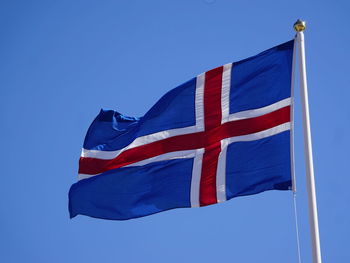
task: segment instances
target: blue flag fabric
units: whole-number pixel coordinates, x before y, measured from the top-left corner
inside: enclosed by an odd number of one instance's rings
[[[141,118],[128,117],[114,110],[101,110],[91,125],[87,133],[79,162],[79,181],[71,186],[69,193],[69,210],[71,218],[79,214],[99,218],[121,220],[140,217],[175,208],[204,206],[226,201],[234,197],[254,194],[269,190],[291,190],[291,149],[290,145],[291,127],[291,73],[294,41],[292,40],[244,60],[224,65],[201,74],[167,93]]]

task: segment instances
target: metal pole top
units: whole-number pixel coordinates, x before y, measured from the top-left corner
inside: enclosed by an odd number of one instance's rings
[[[294,25],[293,26],[295,31],[297,32],[301,32],[305,30],[306,28],[306,22],[299,19],[294,23]]]

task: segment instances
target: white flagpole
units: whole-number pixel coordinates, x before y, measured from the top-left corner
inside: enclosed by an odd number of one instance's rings
[[[303,125],[304,141],[304,149],[306,161],[306,176],[307,180],[308,202],[309,212],[310,232],[311,236],[312,248],[313,263],[322,263],[321,256],[319,233],[318,220],[316,197],[314,175],[312,148],[310,125],[309,109],[308,100],[308,96],[307,85],[306,72],[305,53],[304,38],[305,22],[299,20],[294,24],[294,28],[297,32],[296,40],[297,42],[299,53],[300,86],[301,90],[302,106]]]

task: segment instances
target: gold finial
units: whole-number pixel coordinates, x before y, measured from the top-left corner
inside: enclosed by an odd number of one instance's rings
[[[295,31],[300,32],[305,30],[306,26],[306,25],[305,21],[303,21],[299,19],[294,23],[294,26],[293,26],[295,30]]]

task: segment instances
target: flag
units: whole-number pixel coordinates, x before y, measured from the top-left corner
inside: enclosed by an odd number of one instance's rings
[[[141,118],[128,117],[114,110],[101,110],[89,128],[84,143],[79,163],[79,181],[73,184],[69,192],[69,210],[71,219],[79,214],[98,218],[122,220],[140,217],[175,208],[198,207],[226,201],[234,197],[256,194],[268,190],[290,190],[292,185],[291,174],[291,75],[294,40],[293,40],[267,50],[255,56],[243,60],[218,67],[201,74],[167,93]]]

